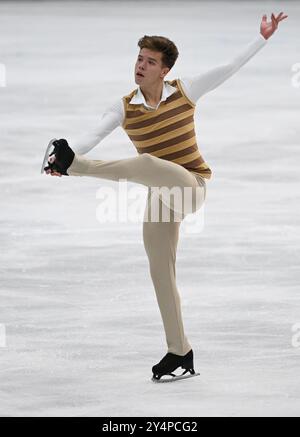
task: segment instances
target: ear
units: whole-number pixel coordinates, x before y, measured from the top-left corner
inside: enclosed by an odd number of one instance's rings
[[[162,69],[161,76],[162,78],[166,76],[170,70],[170,68],[166,67]]]

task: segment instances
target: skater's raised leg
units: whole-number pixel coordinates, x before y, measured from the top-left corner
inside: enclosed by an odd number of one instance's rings
[[[148,153],[144,153],[132,158],[105,161],[88,159],[81,155],[75,154],[67,145],[66,140],[58,140],[62,143],[63,151],[59,150],[60,154],[58,163],[54,162],[47,167],[48,170],[56,170],[63,166],[64,175],[79,176],[86,176],[117,181],[123,179],[150,187],[165,187],[170,190],[175,188],[182,202],[176,203],[176,191],[174,197],[167,194],[162,193],[162,200],[172,209],[180,209],[186,208],[186,213],[190,213],[194,212],[201,207],[205,197],[205,182],[199,185],[199,182],[193,174],[182,166],[170,161],[156,157]],[[64,154],[67,154],[68,167],[62,165]],[[72,159],[70,164],[70,156],[72,153]],[[187,201],[184,196],[188,196]]]

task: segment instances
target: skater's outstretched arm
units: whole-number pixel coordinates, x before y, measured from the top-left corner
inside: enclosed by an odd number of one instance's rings
[[[228,79],[236,72],[258,52],[267,43],[267,39],[272,35],[277,28],[279,22],[287,17],[282,11],[276,18],[272,13],[270,22],[267,22],[267,17],[265,14],[262,18],[259,35],[252,41],[248,44],[246,48],[229,62],[218,66],[211,69],[206,72],[196,76],[183,78],[181,80],[184,89],[188,97],[189,97],[195,104],[200,97],[216,88]]]
[[[122,124],[124,114],[123,113],[123,104],[121,99],[114,103],[108,108],[104,111],[101,118],[95,127],[88,132],[81,135],[77,138],[71,139],[73,138],[68,139],[68,143],[75,153],[83,155],[91,150],[117,127]]]

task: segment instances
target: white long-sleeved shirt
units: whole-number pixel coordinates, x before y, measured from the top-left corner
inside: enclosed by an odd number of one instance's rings
[[[183,89],[188,98],[196,104],[200,97],[213,90],[229,78],[236,72],[260,50],[268,41],[260,34],[245,47],[243,51],[236,56],[229,62],[210,69],[206,72],[192,77],[179,78]],[[85,154],[95,147],[99,142],[119,126],[121,126],[125,115],[122,98],[116,101],[103,112],[101,118],[95,128],[81,136],[71,143],[69,143],[74,152],[80,154]],[[148,105],[139,86],[137,92],[130,101],[131,104],[143,104],[147,107],[153,109],[157,109],[161,102],[167,99],[173,92],[178,90],[166,82],[164,82],[162,94],[160,101],[155,108]]]

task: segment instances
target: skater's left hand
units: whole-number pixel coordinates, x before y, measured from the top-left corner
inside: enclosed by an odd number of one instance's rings
[[[275,31],[278,27],[278,23],[284,19],[288,17],[288,15],[283,15],[282,11],[276,18],[272,12],[271,17],[271,21],[267,23],[267,14],[263,15],[260,28],[260,32],[265,39],[268,39]]]

